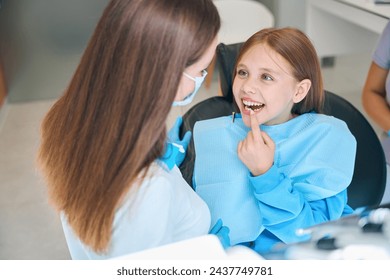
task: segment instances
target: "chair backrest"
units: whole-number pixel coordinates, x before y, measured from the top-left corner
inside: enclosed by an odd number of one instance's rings
[[[218,64],[219,77],[220,81],[220,86],[223,97],[224,96],[230,101],[234,101],[232,89],[233,80],[232,80],[236,59],[241,48],[243,44],[242,42],[240,43],[232,44],[228,45],[221,43],[217,46],[216,53]]]
[[[348,204],[354,209],[367,206],[371,207],[375,207],[379,205],[383,196],[386,184],[386,163],[383,149],[376,133],[363,114],[344,98],[328,91],[325,91],[325,114],[334,116],[346,122],[351,132],[355,137],[357,141],[357,150],[354,173],[352,181],[348,189]],[[223,97],[213,97],[205,100],[197,104],[188,111],[183,117],[183,135],[186,130],[192,130],[194,123],[199,120],[217,117],[231,114],[235,109],[232,90],[232,76],[234,69],[235,60],[242,44],[226,45],[222,43],[217,46],[217,58],[219,62],[219,71],[221,86]],[[195,154],[194,147],[190,145],[188,152],[188,156],[181,167],[182,173],[191,186]]]
[[[345,121],[349,129],[356,139],[357,143],[357,149],[354,173],[352,181],[348,188],[348,203],[351,207],[355,208],[363,206],[368,206],[375,207],[379,205],[383,197],[386,185],[387,174],[386,165],[386,161],[383,149],[379,139],[376,133],[370,124],[361,112],[348,101],[340,96],[325,90],[325,105],[324,110],[325,114],[330,115]]]
[[[255,0],[213,0],[213,2],[217,8],[221,18],[221,29],[219,35],[220,41],[226,44],[232,44],[246,41],[251,35],[263,28],[274,26],[274,16],[265,5]]]

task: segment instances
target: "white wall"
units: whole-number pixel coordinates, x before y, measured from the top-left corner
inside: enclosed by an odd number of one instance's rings
[[[305,26],[306,0],[255,0],[262,3],[270,9],[273,13],[275,17],[275,23],[277,27],[283,27],[287,26],[296,27],[302,30],[305,30]]]

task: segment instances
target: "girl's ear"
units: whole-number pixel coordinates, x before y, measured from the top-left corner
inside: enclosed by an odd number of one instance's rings
[[[297,89],[293,97],[293,101],[294,103],[298,103],[303,100],[306,96],[311,86],[311,82],[309,79],[305,79],[301,81],[300,81],[297,86]]]

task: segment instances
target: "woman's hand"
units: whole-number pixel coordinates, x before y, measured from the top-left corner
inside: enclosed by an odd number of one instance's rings
[[[250,115],[251,127],[251,131],[248,133],[246,138],[238,144],[238,155],[240,159],[249,169],[253,176],[258,176],[264,173],[270,169],[274,161],[274,157],[275,145],[272,139],[266,133],[261,131],[259,124],[253,111],[252,110]]]
[[[221,219],[218,219],[216,223],[209,232],[209,234],[213,234],[217,236],[221,243],[224,248],[225,249],[226,249],[231,246],[230,242],[230,238],[229,234],[230,230],[227,226],[223,226],[223,223]]]
[[[191,139],[192,135],[191,131],[187,131],[181,140],[179,136],[181,126],[183,121],[181,116],[180,116],[176,119],[175,123],[168,133],[168,141],[177,145],[182,146],[183,150],[177,155],[175,161],[177,166],[179,167],[184,160],[185,158],[187,149]]]

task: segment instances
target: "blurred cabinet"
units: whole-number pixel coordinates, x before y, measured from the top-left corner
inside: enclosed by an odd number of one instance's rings
[[[307,0],[306,27],[306,32],[313,41],[319,56],[332,56],[371,51],[373,50],[379,37],[390,17],[390,5],[375,5],[373,1],[361,0]]]

